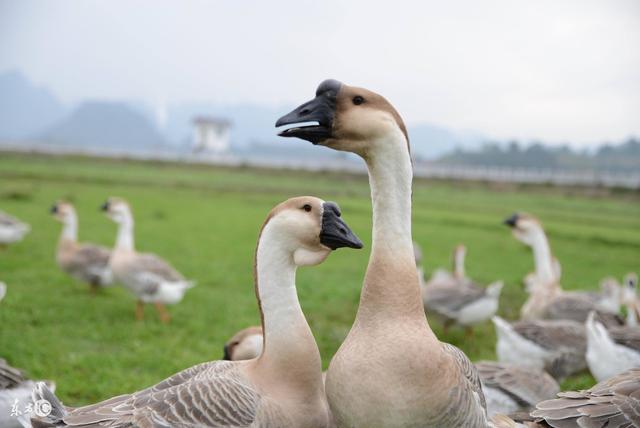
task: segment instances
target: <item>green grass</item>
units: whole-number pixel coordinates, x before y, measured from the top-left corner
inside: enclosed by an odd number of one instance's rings
[[[203,361],[221,358],[223,342],[237,330],[259,322],[252,281],[253,254],[259,228],[271,207],[289,197],[309,194],[340,203],[347,222],[367,245],[363,251],[339,250],[321,266],[299,270],[298,287],[301,303],[320,347],[325,367],[352,323],[370,247],[371,211],[367,178],[333,173],[302,173],[73,158],[0,155],[0,208],[32,224],[32,231],[25,240],[0,253],[0,279],[8,283],[8,294],[0,306],[0,356],[27,370],[32,377],[55,379],[60,397],[69,405],[85,404],[153,384],[179,370]],[[522,277],[533,268],[531,254],[511,236],[500,220],[517,209],[536,213],[545,223],[554,251],[563,264],[563,286],[596,289],[599,279],[607,275],[621,276],[628,271],[637,270],[640,253],[640,206],[637,193],[586,197],[575,191],[544,188],[497,187],[416,181],[414,188],[414,237],[423,247],[426,270],[449,264],[451,248],[460,241],[468,246],[467,269],[470,276],[484,284],[499,278],[506,282],[499,313],[514,320],[525,297],[520,285]],[[136,249],[161,254],[198,286],[188,292],[183,302],[171,308],[173,321],[168,327],[161,324],[152,308],[147,308],[145,322],[134,322],[134,298],[125,290],[116,286],[91,297],[86,286],[62,274],[54,262],[54,251],[60,227],[47,212],[53,201],[61,197],[73,200],[79,213],[81,239],[111,246],[116,227],[99,212],[98,206],[111,194],[130,200],[136,218]],[[491,324],[479,326],[473,339],[465,340],[463,331],[454,329],[443,339],[462,347],[473,360],[495,358],[495,337]],[[593,382],[587,373],[566,380],[565,387],[587,387]],[[436,333],[441,334],[440,326],[433,322]]]

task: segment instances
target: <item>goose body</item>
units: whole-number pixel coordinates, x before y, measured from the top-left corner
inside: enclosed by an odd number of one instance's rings
[[[548,374],[542,370],[515,364],[501,363],[489,361],[475,363],[478,370],[486,400],[489,417],[493,417],[497,414],[510,414],[534,408],[537,403],[546,399],[554,398],[560,390],[558,383]]]
[[[268,427],[314,428],[329,427],[331,419],[322,384],[320,354],[297,298],[295,282],[295,273],[298,266],[320,264],[334,249],[347,246],[357,248],[363,245],[339,217],[337,205],[311,197],[299,197],[283,202],[271,211],[261,231],[256,253],[256,293],[261,311],[265,336],[264,349],[259,358],[241,361],[216,361],[204,363],[185,370],[151,387],[135,393],[118,396],[100,403],[75,409],[66,408],[41,384],[34,396],[52,401],[53,411],[39,426],[116,427],[140,426],[147,427]]]
[[[495,315],[492,319],[496,330],[497,338],[496,351],[500,362],[516,364],[546,371],[558,380],[586,368],[585,354],[586,350],[586,341],[584,325],[568,320],[549,320],[519,321],[512,324]]]
[[[281,136],[296,137],[339,150],[350,151],[361,156],[367,164],[373,205],[373,232],[372,249],[355,320],[349,333],[330,363],[326,379],[327,396],[337,427],[485,427],[487,423],[484,398],[476,370],[461,350],[439,341],[429,326],[423,308],[411,237],[411,192],[412,170],[406,129],[398,113],[383,97],[368,90],[353,87],[329,79],[319,85],[315,98],[279,119],[276,126],[315,121],[318,125],[294,127],[281,132]]]
[[[635,368],[607,380],[600,382],[588,390],[560,392],[557,398],[538,403],[531,415],[547,425],[556,428],[604,427],[611,428],[621,428],[640,427],[640,369]]]
[[[590,371],[594,377],[599,382],[610,378],[632,368],[640,368],[640,328],[628,326],[613,328],[609,331],[599,322],[595,318],[593,312],[586,321],[587,345],[586,360]]]
[[[134,221],[128,204],[123,199],[111,198],[103,205],[103,209],[118,225],[118,233],[115,246],[109,260],[109,267],[115,279],[125,285],[138,299],[136,315],[138,319],[143,319],[143,304],[154,303],[163,322],[168,322],[171,318],[163,306],[179,303],[188,289],[194,286],[193,282],[187,280],[167,262],[155,254],[147,253],[139,253],[135,250],[133,234]]]
[[[25,377],[22,371],[9,365],[4,359],[0,358],[0,427],[5,428],[21,428],[28,423],[28,415],[24,413],[29,403],[32,403],[31,394],[36,385],[36,382]],[[48,382],[50,388],[55,390],[55,384]],[[16,410],[22,414],[12,414],[12,410]]]
[[[91,285],[93,289],[102,286],[109,286],[112,282],[112,275],[109,266],[110,251],[106,248],[98,245],[87,243],[78,243],[77,236],[78,219],[74,206],[67,202],[58,202],[52,207],[51,212],[63,225],[62,232],[57,245],[56,258],[57,263],[61,269],[73,277]]]
[[[26,234],[30,231],[30,226],[27,224],[4,212],[0,211],[0,245],[5,245],[17,242],[23,239]]]

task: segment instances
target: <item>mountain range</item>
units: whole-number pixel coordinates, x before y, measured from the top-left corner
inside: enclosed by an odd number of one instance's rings
[[[19,71],[0,73],[0,141],[19,142],[43,142],[68,146],[78,146],[137,151],[144,151],[159,147],[185,149],[190,146],[192,133],[191,122],[195,116],[215,116],[231,121],[231,146],[233,152],[249,152],[253,150],[269,153],[269,147],[273,147],[273,155],[282,156],[282,147],[288,147],[284,152],[298,156],[314,156],[317,152],[305,150],[301,145],[283,145],[274,128],[275,119],[295,106],[272,107],[254,104],[225,105],[217,103],[187,102],[168,106],[164,112],[162,123],[157,120],[154,110],[139,102],[127,100],[111,101],[89,99],[72,106],[64,105],[48,88],[35,86]],[[478,148],[484,140],[482,136],[467,132],[460,132],[424,123],[408,124],[414,155],[426,159],[433,159],[458,148]]]

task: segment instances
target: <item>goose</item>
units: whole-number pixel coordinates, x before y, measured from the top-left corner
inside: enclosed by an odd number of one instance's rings
[[[490,418],[500,413],[505,414],[511,414],[515,412],[527,411],[534,408],[537,403],[546,399],[554,398],[560,390],[558,383],[548,374],[542,370],[516,364],[502,363],[491,361],[483,361],[475,363],[479,374],[487,403],[487,410]]]
[[[30,226],[27,224],[0,210],[0,247],[5,247],[8,245],[22,240],[26,234],[30,231]]]
[[[373,210],[373,230],[372,249],[358,308],[353,326],[330,363],[326,378],[327,397],[338,427],[387,427],[410,426],[436,427],[453,426],[479,427],[487,424],[485,403],[476,370],[463,352],[454,346],[440,342],[429,326],[423,308],[412,244],[411,217],[412,166],[407,132],[401,117],[385,98],[368,90],[350,86],[334,80],[326,80],[317,87],[316,97],[278,120],[275,126],[294,125],[278,134],[285,137],[295,137],[337,150],[353,152],[363,158],[368,168]],[[302,127],[298,124],[310,121],[318,123]]]
[[[525,320],[542,319],[568,319],[584,323],[589,313],[594,310],[599,311],[599,316],[607,326],[620,325],[621,321],[617,315],[609,313],[601,307],[599,302],[595,302],[585,293],[565,292],[553,272],[551,251],[548,241],[540,221],[529,214],[517,213],[505,220],[505,224],[511,227],[514,237],[532,248],[536,267],[535,284],[529,286],[530,296],[521,309],[521,318]]]
[[[5,283],[1,281],[0,282],[0,301],[2,301],[6,295],[7,288]]]
[[[5,428],[20,428],[28,424],[27,406],[31,403],[31,394],[36,385],[35,381],[28,379],[22,371],[11,366],[4,359],[0,358],[0,427]],[[45,381],[49,389],[55,390],[55,383],[49,381]]]
[[[598,383],[589,390],[560,392],[558,398],[542,401],[536,405],[536,409],[530,414],[535,418],[551,427],[560,428],[598,427],[621,428],[640,427],[640,368],[634,368],[609,379]]]
[[[464,265],[466,253],[466,247],[460,243],[454,249],[452,257],[453,265],[453,270],[451,271],[441,268],[435,269],[431,276],[425,285],[426,290],[432,288],[430,287],[453,286],[464,284],[471,282],[466,276],[465,271],[465,265]]]
[[[239,331],[235,334],[225,343],[223,359],[232,361],[247,360],[257,358],[262,353],[263,347],[263,332],[261,326],[252,326]]]
[[[448,327],[452,324],[457,324],[465,328],[468,335],[472,334],[474,325],[487,321],[496,314],[499,304],[499,299],[503,285],[503,281],[497,281],[483,288],[471,283],[457,286],[435,286],[423,288],[422,296],[425,310],[433,312],[444,320],[444,334],[447,334]]]
[[[597,381],[602,381],[621,373],[631,368],[640,368],[640,328],[631,326],[615,327],[608,330],[599,322],[595,319],[595,315],[593,311],[589,316],[586,323],[587,345],[586,360],[590,371]]]
[[[638,327],[640,324],[640,300],[637,295],[638,275],[635,273],[630,273],[625,276],[624,285],[622,292],[622,298],[627,310],[626,321],[626,325],[634,327]]]
[[[495,327],[497,338],[496,351],[499,362],[517,364],[528,367],[545,370],[556,379],[562,379],[569,375],[576,373],[586,368],[585,354],[586,348],[585,325],[569,320],[536,320],[530,321],[522,320],[511,324],[498,316],[494,316],[492,320]]]
[[[259,358],[240,361],[213,361],[191,367],[151,387],[132,394],[126,394],[92,405],[74,409],[65,407],[40,383],[34,393],[35,397],[50,400],[53,410],[43,426],[78,426],[230,427],[326,427],[330,425],[330,417],[322,383],[320,353],[300,306],[296,292],[295,277],[297,267],[315,265],[324,261],[333,250],[343,247],[362,248],[362,243],[340,217],[340,210],[336,204],[313,197],[305,196],[290,199],[276,206],[269,214],[260,232],[256,253],[255,269],[256,295],[260,308],[265,339],[263,351]]]
[[[164,306],[179,303],[188,289],[194,286],[193,282],[185,280],[183,276],[164,260],[154,254],[148,253],[137,253],[134,247],[134,237],[133,233],[134,223],[133,217],[128,203],[121,198],[110,198],[101,207],[108,217],[118,224],[118,230],[116,242],[109,261],[109,266],[116,280],[124,284],[137,298],[136,319],[141,321],[144,317],[144,303],[153,303],[163,323],[169,323],[171,316]]]
[[[75,209],[71,203],[63,201],[59,201],[51,207],[51,212],[55,219],[63,224],[62,232],[57,245],[56,260],[61,269],[73,277],[89,284],[93,293],[101,286],[109,286],[112,282],[112,276],[109,267],[110,252],[107,248],[93,244],[85,243],[78,243],[77,237],[78,219]]]

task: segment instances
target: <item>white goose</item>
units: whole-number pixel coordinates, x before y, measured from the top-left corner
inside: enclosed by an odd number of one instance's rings
[[[115,245],[109,260],[109,266],[116,280],[122,283],[138,298],[136,310],[136,318],[141,321],[144,316],[143,307],[144,303],[153,303],[158,311],[161,321],[166,323],[170,321],[170,316],[164,305],[176,304],[181,301],[186,291],[193,286],[193,282],[185,280],[183,276],[164,260],[154,254],[148,253],[137,253],[134,247],[134,237],[133,232],[134,222],[130,207],[126,201],[118,198],[111,198],[101,207],[109,217],[118,224],[118,231]]]
[[[620,325],[622,321],[616,315],[608,312],[601,307],[599,301],[595,301],[585,292],[567,292],[563,290],[554,273],[551,251],[546,235],[540,222],[534,217],[528,214],[516,213],[504,222],[511,227],[514,237],[532,248],[536,267],[535,283],[528,286],[530,296],[521,309],[521,318],[525,320],[544,319],[570,319],[584,324],[589,313],[594,310],[599,313],[599,317],[607,326]]]
[[[0,248],[16,242],[21,241],[30,230],[30,226],[27,224],[0,210]]]
[[[586,322],[587,344],[586,360],[590,371],[597,381],[603,381],[632,368],[640,368],[640,328],[631,326],[613,327],[608,330],[599,322],[595,318],[595,313],[592,312]]]
[[[34,398],[44,398],[53,403],[53,410],[45,423],[55,426],[178,427],[266,427],[317,428],[330,426],[331,420],[322,383],[320,353],[300,306],[296,292],[295,275],[298,266],[316,265],[325,260],[333,249],[344,247],[361,248],[362,244],[341,219],[337,205],[312,197],[301,197],[291,199],[277,206],[269,214],[260,234],[256,254],[256,293],[261,311],[265,339],[263,352],[259,358],[245,361],[217,361],[204,363],[185,370],[151,387],[135,393],[118,396],[97,404],[74,409],[66,408],[40,384]]]
[[[438,268],[434,270],[429,278],[424,285],[423,290],[425,291],[433,287],[442,287],[463,285],[472,282],[466,277],[465,268],[466,247],[460,243],[454,249],[452,257],[452,263],[453,267],[452,271],[442,268]]]
[[[28,419],[29,415],[26,413],[27,405],[32,404],[31,397],[31,393],[36,385],[36,381],[31,380],[26,377],[22,371],[9,365],[4,359],[0,358],[0,427],[5,428],[21,428],[28,425]],[[51,390],[55,390],[55,383],[46,380],[48,386]]]
[[[87,243],[78,243],[77,237],[78,233],[78,218],[73,205],[68,202],[60,201],[52,206],[51,212],[55,218],[64,225],[58,243],[56,254],[56,260],[61,269],[73,277],[89,284],[94,293],[100,286],[109,286],[112,282],[112,276],[109,264],[110,250],[104,247]]]
[[[586,368],[585,354],[586,350],[586,341],[584,325],[570,320],[548,320],[518,321],[512,324],[495,315],[492,319],[495,327],[497,336],[496,353],[500,362],[516,364],[537,369],[543,369],[557,379],[562,379],[569,375],[576,373]]]
[[[0,300],[1,302],[6,295],[7,288],[5,283],[1,281],[0,282]]]
[[[531,415],[544,424],[539,426],[543,427],[548,426],[556,428],[604,427],[611,428],[623,428],[640,427],[640,369],[631,369],[619,375],[599,383],[587,390],[560,392],[557,398],[538,403]]]
[[[280,132],[281,136],[296,137],[337,150],[353,152],[364,159],[368,167],[373,207],[373,245],[355,321],[347,337],[331,361],[327,374],[326,387],[329,403],[338,427],[386,427],[409,426],[438,427],[452,426],[483,427],[487,424],[485,404],[476,370],[461,350],[439,341],[427,323],[422,303],[411,235],[411,203],[412,169],[407,132],[401,117],[389,102],[381,96],[365,89],[353,87],[328,79],[317,88],[316,97],[278,120],[276,126],[314,122],[318,125],[298,126]]]
[[[501,363],[490,361],[475,362],[481,380],[486,400],[489,418],[499,414],[511,414],[516,412],[527,411],[534,408],[537,403],[544,400],[554,398],[560,390],[558,383],[548,374],[543,370],[517,364]]]

